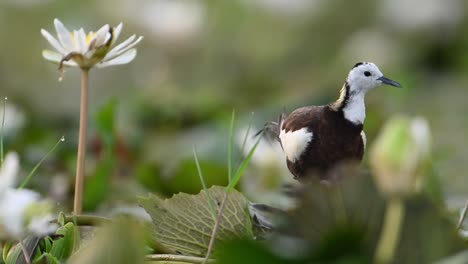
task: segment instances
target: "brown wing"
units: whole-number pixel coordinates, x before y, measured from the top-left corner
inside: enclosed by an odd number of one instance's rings
[[[314,132],[313,131],[319,118],[319,113],[323,111],[323,106],[309,106],[305,107],[299,108],[289,114],[288,116],[283,118],[280,123],[281,124],[280,129],[284,129],[286,132],[299,130],[305,127],[308,127],[310,131]]]

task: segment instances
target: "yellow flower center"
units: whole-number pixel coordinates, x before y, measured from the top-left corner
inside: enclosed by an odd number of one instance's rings
[[[85,41],[86,45],[89,45],[92,40],[96,35],[96,33],[92,31],[91,32],[90,31],[86,37]],[[71,37],[73,42],[76,44],[76,37],[74,33],[75,32],[70,32]]]
[[[96,35],[96,33],[91,31],[91,33],[90,31],[86,37],[86,44],[88,45],[91,41]]]

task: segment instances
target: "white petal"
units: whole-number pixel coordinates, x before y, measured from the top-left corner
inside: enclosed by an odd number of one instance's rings
[[[113,48],[111,51],[111,52],[114,51],[116,52],[128,45],[136,38],[136,35],[133,35],[131,36],[127,39]]]
[[[69,52],[73,51],[74,46],[70,31],[62,24],[60,20],[56,19],[55,18],[54,22],[59,41],[60,41],[63,47]]]
[[[28,229],[29,233],[39,236],[45,236],[55,232],[59,226],[56,224],[50,222],[54,219],[52,215],[47,215],[43,216],[36,216],[32,218],[28,226]]]
[[[24,229],[24,220],[25,212],[28,206],[39,199],[39,194],[33,191],[24,189],[9,189],[2,195],[2,199],[0,199],[0,221],[5,228],[7,234],[18,239],[22,238],[25,234]]]
[[[124,53],[128,50],[132,48],[140,42],[143,38],[141,35],[139,38],[132,43],[128,44],[124,46],[119,45],[117,46],[113,49],[105,56],[104,60],[110,60],[114,58],[119,56]],[[123,44],[122,42],[121,44]]]
[[[107,35],[109,31],[109,24],[108,26],[107,24],[102,27],[96,32],[96,37],[95,35],[96,41],[95,46],[97,47],[101,46],[106,43],[105,42],[107,38]]]
[[[43,29],[41,29],[41,33],[47,40],[52,46],[52,47],[56,49],[59,53],[66,54],[68,53],[66,49],[63,47],[62,46],[49,32]]]
[[[137,53],[136,49],[132,49],[130,50],[129,50],[123,54],[113,59],[96,64],[96,65],[98,68],[102,68],[115,65],[119,65],[126,64],[132,61],[135,57]]]
[[[122,47],[119,51],[118,49],[118,54],[121,54],[132,48],[138,44],[139,43],[140,43],[143,38],[141,35],[139,38],[132,43],[123,48]]]
[[[12,187],[15,183],[16,178],[19,171],[19,157],[17,153],[13,152],[9,152],[5,157],[2,167],[0,169],[0,195],[2,195],[7,189]]]
[[[58,63],[60,63],[60,62],[63,57],[61,54],[48,50],[43,50],[42,52],[42,56],[47,60]]]
[[[79,53],[84,54],[87,52],[88,48],[88,46],[86,42],[86,37],[87,37],[85,32],[83,28],[82,28],[78,31],[78,35],[77,40],[80,44],[79,43],[80,47]]]
[[[106,34],[106,36],[104,42],[105,43],[107,43],[112,36],[109,32]]]
[[[82,43],[81,43],[79,34],[78,30],[74,30],[73,33],[73,39],[75,47],[74,49],[76,52],[80,52],[82,48]]]
[[[123,23],[121,23],[123,22],[119,23],[119,25],[116,25],[118,26],[114,28],[113,33],[113,37],[111,45],[113,45],[117,40],[120,35],[121,31],[123,27]]]
[[[59,64],[61,61],[63,57],[61,54],[48,50],[43,50],[42,54],[45,59],[52,62]],[[75,62],[70,60],[71,61],[64,61],[63,64],[67,66],[78,66]]]

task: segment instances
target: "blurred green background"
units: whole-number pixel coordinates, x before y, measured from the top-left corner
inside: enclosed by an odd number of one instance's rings
[[[392,114],[405,113],[427,117],[433,133],[433,172],[441,181],[444,194],[456,206],[467,193],[468,150],[465,143],[468,132],[467,104],[468,66],[468,2],[460,0],[382,0],[376,1],[312,0],[102,0],[98,1],[2,0],[0,4],[0,96],[8,97],[5,142],[6,150],[16,150],[22,155],[23,177],[63,134],[67,139],[40,169],[30,186],[54,197],[63,208],[70,208],[75,165],[79,111],[79,69],[66,69],[64,80],[60,83],[58,67],[43,60],[40,52],[50,46],[40,33],[41,28],[54,32],[53,19],[58,18],[70,29],[84,27],[86,31],[95,30],[107,23],[114,26],[123,21],[124,28],[119,42],[133,34],[146,37],[138,47],[138,55],[130,65],[91,70],[90,93],[90,110],[91,120],[89,133],[85,209],[91,211],[113,208],[123,208],[135,202],[135,195],[157,192],[167,195],[181,191],[197,193],[200,187],[192,152],[195,144],[206,177],[211,184],[224,184],[226,177],[229,122],[232,109],[236,110],[236,140],[241,146],[243,134],[253,111],[253,130],[257,130],[268,120],[275,119],[285,108],[287,112],[306,104],[324,104],[335,100],[350,68],[358,61],[374,61],[386,76],[402,83],[405,89],[382,87],[367,95],[367,116],[365,128],[370,145],[381,126]],[[272,201],[278,186],[291,178],[280,150],[265,143],[261,145],[241,186],[253,200]]]

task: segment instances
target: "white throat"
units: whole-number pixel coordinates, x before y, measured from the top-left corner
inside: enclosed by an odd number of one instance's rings
[[[351,122],[355,124],[363,124],[366,116],[365,109],[365,101],[364,103],[365,92],[361,91],[357,93],[352,95],[351,95],[349,99],[347,100],[346,105],[343,109],[344,115],[345,118]]]

